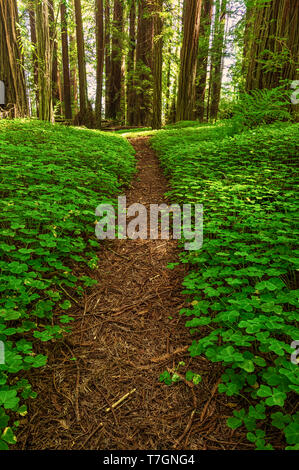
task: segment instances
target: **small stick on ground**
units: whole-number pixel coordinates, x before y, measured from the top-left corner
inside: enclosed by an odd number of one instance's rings
[[[86,444],[87,444],[87,443],[102,426],[103,428],[103,423],[101,422],[92,432],[87,438],[84,442],[81,447],[81,449],[84,449]]]
[[[120,404],[128,397],[136,391],[136,388],[135,388],[129,392],[119,399],[118,401],[111,405],[111,407],[106,408],[106,410],[104,411],[108,412],[115,408]]]
[[[200,422],[202,422],[204,420],[208,407],[212,400],[218,388],[219,383],[221,382],[221,378],[219,378],[214,386],[212,390],[211,395],[209,399],[206,403],[202,411],[200,418]]]
[[[154,357],[150,359],[151,361],[152,362],[157,363],[162,362],[169,359],[173,356],[187,351],[190,346],[189,345],[181,348],[179,348],[177,349],[171,353],[167,353],[159,357]]]

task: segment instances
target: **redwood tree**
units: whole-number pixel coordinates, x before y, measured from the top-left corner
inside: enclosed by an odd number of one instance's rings
[[[123,0],[114,0],[113,24],[112,33],[111,67],[110,71],[109,86],[108,92],[109,96],[107,113],[107,117],[111,119],[115,119],[120,117],[121,107],[122,83],[123,78],[122,75],[122,66],[123,44],[124,9]]]
[[[202,0],[184,0],[183,29],[183,42],[181,50],[180,67],[177,102],[176,119],[177,121],[184,120],[190,120],[194,119],[195,111],[195,85],[198,49],[200,25],[201,7]]]
[[[35,17],[35,12],[33,0],[28,3],[29,20],[30,26],[30,34],[32,49],[32,59],[33,79],[35,95],[36,109],[36,113],[37,117],[39,116],[38,103],[39,99],[38,84],[38,68],[37,45],[36,28]]]
[[[137,34],[136,57],[135,85],[137,94],[135,108],[134,125],[150,125],[152,120],[152,99],[151,99],[153,83],[152,78],[153,43],[154,33],[152,11],[152,4],[151,0],[140,0],[138,6],[138,23]]]
[[[134,79],[135,69],[135,63],[136,41],[136,0],[131,0],[130,10],[129,17],[129,49],[127,63],[127,123],[130,125],[134,125],[134,109],[136,102],[136,96]]]
[[[0,78],[4,83],[6,87],[6,103],[11,109],[11,115],[22,117],[28,115],[28,107],[24,72],[22,67],[23,59],[20,47],[20,42],[19,31],[17,27],[18,21],[18,13],[16,0],[0,0]]]
[[[109,101],[109,94],[111,74],[111,33],[110,10],[110,0],[105,0],[105,24],[104,31],[105,53],[105,116],[107,119],[110,106]]]
[[[76,27],[77,51],[78,68],[79,76],[79,95],[80,109],[79,114],[76,118],[76,122],[79,124],[89,124],[88,107],[87,82],[86,74],[85,51],[84,41],[83,26],[81,4],[81,0],[74,0],[75,15]]]
[[[56,15],[54,5],[54,0],[48,0],[49,16],[49,23],[50,37],[52,60],[52,93],[53,107],[56,107],[61,100],[60,79],[58,65],[58,47],[56,35]],[[61,111],[61,109],[58,110]]]
[[[99,129],[101,126],[102,104],[103,75],[104,61],[104,33],[103,10],[103,0],[96,0],[96,9],[95,13],[96,19],[96,80],[97,84],[96,93],[96,105],[95,109],[96,117],[96,125]]]
[[[35,0],[36,25],[37,39],[38,72],[39,109],[39,119],[49,121],[53,120],[52,82],[52,67],[53,63],[52,60],[53,56],[51,47],[49,23],[49,9],[47,0]]]
[[[154,35],[153,57],[154,57],[152,70],[153,74],[153,106],[152,127],[155,129],[160,129],[162,125],[162,63],[163,59],[162,55],[163,47],[163,40],[162,33],[163,23],[162,19],[163,5],[163,0],[153,0],[153,13]]]
[[[293,80],[298,79],[299,45],[299,9],[298,0],[269,0],[266,2],[252,0],[248,6],[247,17],[245,51],[246,90],[269,88],[270,89],[279,86],[281,80]]]
[[[216,0],[216,6],[212,47],[211,58],[210,81],[209,119],[217,119],[221,93],[221,87],[223,71],[223,60],[225,31],[227,8],[227,0]]]
[[[67,11],[66,4],[65,0],[62,0],[60,4],[61,20],[61,35],[62,55],[63,77],[63,98],[64,112],[65,118],[69,120],[72,119],[71,94],[70,72],[69,61],[68,35],[67,20]]]
[[[213,6],[213,0],[203,0],[202,5],[201,17],[200,22],[200,29],[199,46],[197,67],[196,80],[196,117],[199,121],[203,121],[204,117],[205,105],[205,101],[206,87],[208,67],[209,45],[211,25]]]

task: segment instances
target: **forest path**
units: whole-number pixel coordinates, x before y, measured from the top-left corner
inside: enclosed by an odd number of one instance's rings
[[[48,364],[45,368],[30,373],[30,380],[38,394],[37,399],[30,402],[28,416],[21,425],[18,440],[18,447],[24,449],[107,449],[111,450],[156,449],[208,449],[234,448],[231,432],[225,425],[225,414],[230,414],[227,407],[218,401],[215,385],[220,373],[218,367],[201,358],[196,359],[196,367],[205,378],[195,394],[191,384],[182,381],[170,387],[158,381],[159,375],[168,368],[173,370],[181,359],[187,363],[183,370],[187,370],[190,358],[186,350],[192,340],[184,324],[186,320],[177,314],[186,301],[181,293],[185,268],[181,265],[173,270],[166,269],[167,263],[177,261],[179,251],[175,240],[116,240],[101,243],[98,267],[96,273],[99,283],[89,291],[83,302],[78,296],[77,304],[70,313],[76,319],[72,333],[63,341],[46,346],[49,357]],[[150,147],[148,138],[141,137],[130,141],[137,151],[138,173],[131,188],[127,193],[127,206],[136,202],[146,205],[165,202],[164,194],[168,188],[155,154]],[[105,410],[123,398],[122,402],[110,411]]]

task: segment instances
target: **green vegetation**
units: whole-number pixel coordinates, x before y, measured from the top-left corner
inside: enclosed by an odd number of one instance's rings
[[[227,424],[232,428],[246,426],[248,440],[255,443],[257,449],[271,449],[271,427],[278,428],[284,434],[287,449],[299,449],[299,414],[295,406],[296,395],[299,391],[299,367],[290,361],[292,341],[299,339],[298,315],[295,309],[298,304],[296,269],[298,265],[295,216],[298,209],[295,190],[295,170],[297,165],[299,124],[282,123],[264,126],[231,136],[232,124],[228,122],[212,126],[179,125],[174,128],[158,132],[152,139],[152,145],[158,153],[172,188],[168,195],[174,201],[181,203],[191,202],[204,204],[204,237],[202,250],[181,253],[181,263],[189,263],[191,269],[184,282],[185,292],[190,299],[191,305],[180,312],[188,318],[186,325],[195,337],[189,350],[192,357],[203,355],[213,362],[222,363],[224,372],[218,391],[229,396],[238,396],[245,407],[234,412]]]
[[[67,313],[72,303],[71,291],[80,296],[84,288],[96,282],[88,276],[76,276],[72,270],[74,263],[86,264],[90,268],[96,267],[98,242],[94,236],[94,211],[98,204],[112,199],[131,178],[135,170],[133,148],[123,139],[96,131],[18,120],[0,122],[1,207],[0,252],[1,279],[0,322],[0,341],[5,342],[5,364],[0,364],[0,450],[15,442],[14,432],[18,424],[17,417],[26,415],[26,399],[35,395],[26,379],[20,377],[20,372],[45,365],[47,358],[43,355],[35,353],[34,343],[62,337],[62,333],[68,330],[67,324],[73,320]]]

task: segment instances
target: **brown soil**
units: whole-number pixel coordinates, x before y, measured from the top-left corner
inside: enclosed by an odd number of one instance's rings
[[[182,265],[172,270],[166,268],[167,263],[177,261],[179,252],[176,241],[156,240],[116,240],[101,243],[100,261],[96,273],[99,284],[89,291],[83,300],[78,297],[71,313],[76,319],[73,331],[64,341],[44,346],[49,357],[48,365],[41,370],[30,371],[30,380],[39,396],[30,402],[28,416],[22,420],[18,437],[18,448],[42,450],[71,449],[147,450],[168,449],[247,449],[251,447],[242,434],[230,430],[224,423],[237,403],[229,403],[226,397],[217,393],[217,386],[222,369],[202,358],[190,359],[187,348],[193,340],[184,325],[185,320],[177,314],[187,300],[181,293],[184,270]],[[138,174],[133,185],[127,194],[127,204],[138,202],[145,204],[165,202],[164,194],[168,189],[154,152],[150,149],[147,138],[137,138],[132,141],[138,156]],[[174,370],[181,360],[187,364],[178,370],[182,375],[190,368],[203,376],[202,383],[196,387],[184,380],[170,386],[160,383],[159,376],[164,370]],[[119,404],[113,407],[122,398]]]

